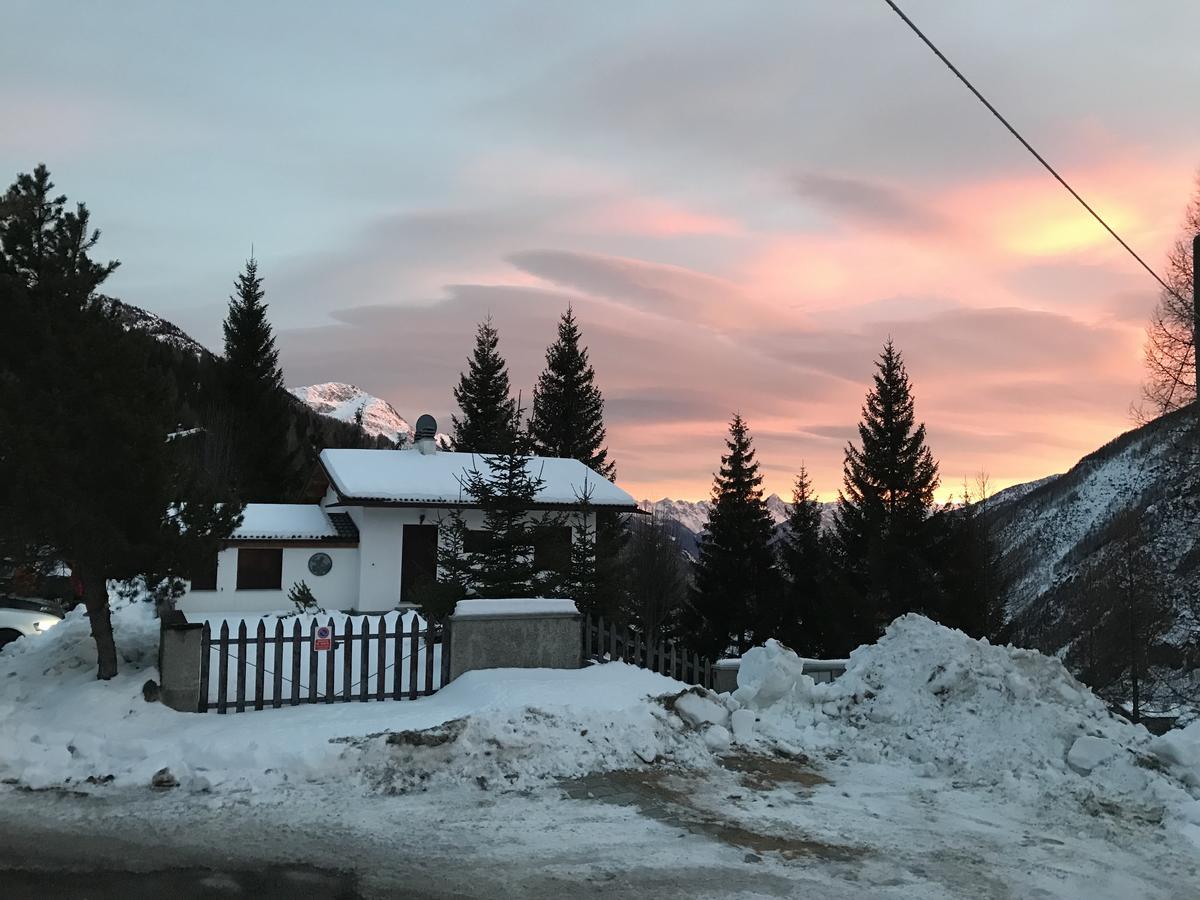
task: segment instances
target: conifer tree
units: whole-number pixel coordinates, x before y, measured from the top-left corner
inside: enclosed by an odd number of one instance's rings
[[[468,363],[468,370],[461,374],[458,386],[454,387],[454,396],[462,416],[452,416],[453,428],[452,442],[456,451],[485,454],[510,453],[517,443],[520,420],[517,414],[516,402],[510,397],[510,383],[506,364],[498,351],[498,333],[490,315],[478,326],[475,346]]]
[[[545,369],[540,376],[534,390],[529,430],[537,453],[546,456],[576,459],[610,480],[615,479],[615,464],[609,459],[605,442],[606,432],[603,420],[603,398],[595,382],[595,372],[589,361],[587,348],[580,346],[580,333],[572,310],[569,306],[558,324],[557,340],[547,348]]]
[[[722,655],[732,644],[741,652],[769,637],[770,625],[778,620],[778,605],[783,602],[780,576],[771,542],[774,524],[766,506],[749,428],[738,413],[731,422],[726,454],[722,456],[720,472],[715,476],[712,503],[705,532],[701,535],[692,596],[694,638],[698,648],[712,656]]]
[[[802,466],[796,478],[788,518],[782,531],[778,547],[782,570],[787,582],[787,613],[779,624],[779,638],[803,656],[820,657],[830,652],[828,596],[824,589],[827,578],[828,563],[825,542],[822,536],[821,505],[814,494],[806,469]]]
[[[98,289],[117,263],[99,264],[89,257],[98,240],[83,204],[68,212],[64,197],[55,197],[44,165],[30,175],[22,173],[0,202],[0,554],[37,565],[66,563],[83,584],[83,597],[97,649],[97,677],[109,679],[117,673],[117,656],[108,603],[108,581],[144,577],[151,588],[166,582],[170,593],[201,559],[209,560],[240,519],[241,508],[190,463],[182,441],[167,439],[178,423],[169,387],[155,363],[157,343],[145,334],[125,331]]]
[[[238,487],[245,498],[253,501],[277,502],[289,499],[303,477],[305,448],[295,430],[291,398],[285,390],[272,328],[267,316],[268,304],[256,260],[250,258],[235,283],[235,293],[229,299],[227,316],[223,324],[225,343],[225,366],[229,402],[237,422],[234,444]]]
[[[924,555],[925,524],[933,504],[933,494],[939,483],[938,467],[926,442],[925,425],[916,423],[911,384],[899,352],[889,338],[876,364],[873,387],[867,396],[858,428],[861,447],[847,444],[843,468],[844,486],[840,493],[834,528],[840,565],[852,581],[857,600],[849,629],[858,641],[872,641],[893,617],[919,608],[932,579]]]
[[[229,298],[227,316],[223,324],[225,357],[233,377],[242,386],[249,385],[266,390],[284,387],[282,373],[278,365],[278,354],[271,325],[267,317],[268,304],[264,300],[265,294],[256,261],[253,257],[246,261],[245,268],[235,282],[235,294]]]

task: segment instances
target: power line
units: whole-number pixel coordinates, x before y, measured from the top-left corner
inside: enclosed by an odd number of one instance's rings
[[[1185,302],[1141,257],[1084,199],[1017,130],[892,0],[883,0],[939,59],[1025,148],[1078,202],[1168,293]]]

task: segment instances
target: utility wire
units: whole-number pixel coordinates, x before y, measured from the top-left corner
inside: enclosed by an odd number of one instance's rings
[[[1187,302],[1163,280],[1101,216],[1017,130],[941,51],[898,6],[893,0],[883,0],[991,113],[1061,185],[1167,292],[1183,302]]]

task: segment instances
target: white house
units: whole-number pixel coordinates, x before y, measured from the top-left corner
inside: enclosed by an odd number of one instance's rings
[[[413,447],[405,450],[333,449],[322,451],[312,493],[320,501],[310,504],[248,504],[244,517],[207,571],[194,573],[190,588],[176,605],[184,612],[255,612],[285,609],[290,588],[303,579],[326,610],[385,612],[408,600],[415,584],[436,574],[439,523],[454,510],[461,510],[469,529],[482,529],[482,512],[465,492],[462,484],[473,469],[488,475],[486,461],[478,455],[444,451],[435,446],[433,418],[422,415]],[[533,518],[551,517],[536,552],[560,555],[574,537],[559,513],[581,511],[583,496],[592,510],[636,512],[634,497],[574,459],[531,457],[526,468],[544,482],[530,513]]]

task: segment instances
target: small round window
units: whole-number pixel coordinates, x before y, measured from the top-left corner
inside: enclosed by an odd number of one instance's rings
[[[327,553],[319,552],[312,555],[308,561],[308,568],[311,573],[316,576],[324,576],[332,569],[332,559]]]

